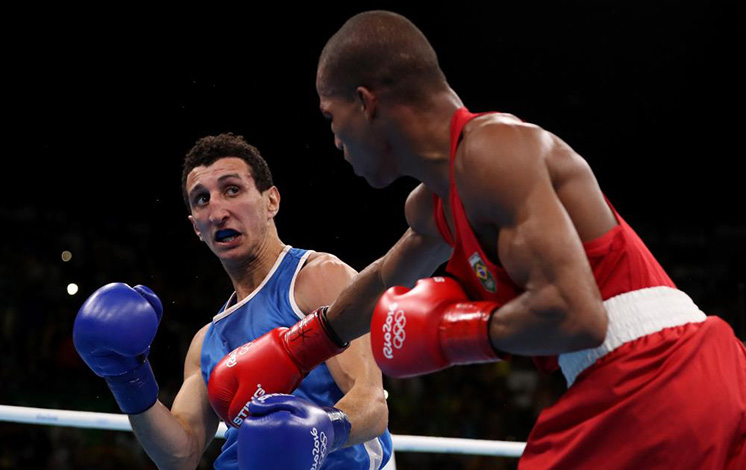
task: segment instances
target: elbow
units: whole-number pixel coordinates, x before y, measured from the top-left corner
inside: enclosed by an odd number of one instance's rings
[[[194,470],[198,468],[203,454],[202,448],[194,439],[190,439],[190,442],[174,452],[167,461],[156,462],[159,469],[164,470]]]
[[[591,347],[597,347],[604,343],[608,329],[608,314],[604,305],[600,303],[594,315],[593,328],[592,327],[593,340],[595,345]]]
[[[155,462],[160,470],[195,470],[199,463],[199,459],[195,462],[191,459],[175,459],[168,462]]]
[[[540,317],[548,334],[554,332],[556,341],[550,354],[559,354],[598,347],[605,341],[608,323],[608,316],[599,292],[585,291],[580,296],[578,291],[569,289],[563,291],[556,286],[552,286],[543,291],[544,296],[536,296],[541,299],[537,311],[541,312]]]
[[[199,465],[202,453],[196,454],[191,452],[189,453],[184,453],[180,455],[175,455],[171,461],[167,463],[159,464],[158,468],[162,470],[195,470]]]
[[[579,350],[596,348],[602,345],[606,338],[608,323],[608,317],[604,304],[600,301],[584,309],[584,313],[573,320],[574,325],[571,329],[573,330],[572,339],[571,350]]]

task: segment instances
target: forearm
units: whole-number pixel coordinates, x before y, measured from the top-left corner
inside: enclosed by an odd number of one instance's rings
[[[423,236],[415,232],[410,228],[386,254],[359,273],[352,282],[338,297],[327,313],[327,317],[335,333],[344,341],[350,341],[369,332],[371,320],[376,303],[386,289],[393,286],[413,286],[419,279],[430,276],[450,255],[452,249],[441,240]]]
[[[197,436],[187,430],[186,426],[164,405],[158,400],[155,405],[146,411],[136,415],[128,415],[134,432],[145,451],[161,470],[172,469],[195,469],[200,461],[204,444],[198,442]]]
[[[598,346],[604,340],[607,318],[601,299],[591,293],[582,301],[569,298],[560,294],[557,286],[547,286],[537,290],[528,290],[498,309],[492,316],[489,326],[489,333],[492,346],[498,350],[520,355],[555,355]]]
[[[332,329],[342,341],[349,342],[369,332],[373,312],[376,302],[386,287],[381,276],[381,266],[383,262],[383,257],[373,263],[358,274],[347,288],[341,292],[327,312],[327,319]]]
[[[343,397],[335,406],[347,415],[352,425],[350,434],[344,447],[346,447],[366,442],[379,436],[384,433],[388,423],[388,409],[382,389],[374,395],[370,390],[363,393],[359,393],[353,388],[350,392]]]

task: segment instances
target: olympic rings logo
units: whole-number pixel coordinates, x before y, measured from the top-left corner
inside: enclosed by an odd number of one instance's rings
[[[245,355],[248,351],[253,342],[250,342],[234,350],[230,353],[225,365],[229,368],[234,367],[237,363],[237,356],[241,355]]]
[[[383,354],[387,359],[393,359],[393,349],[402,349],[406,336],[405,328],[406,324],[406,317],[404,311],[398,308],[398,303],[392,303],[389,309],[386,320],[382,327],[384,339]]]

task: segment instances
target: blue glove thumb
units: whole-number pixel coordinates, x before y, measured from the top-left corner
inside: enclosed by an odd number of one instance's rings
[[[286,470],[318,470],[329,453],[342,447],[347,440],[351,429],[351,424],[344,412],[333,407],[321,407],[299,397],[283,394],[270,394],[253,399],[249,406],[250,417],[245,419],[239,431],[238,446],[239,466],[240,470],[252,470],[268,468],[276,468]]]

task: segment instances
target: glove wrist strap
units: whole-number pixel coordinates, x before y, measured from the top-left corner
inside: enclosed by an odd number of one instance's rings
[[[321,363],[347,349],[350,343],[342,343],[326,324],[324,314],[326,307],[322,307],[307,316],[286,332],[284,343],[288,352],[304,374],[307,373]]]
[[[334,439],[329,452],[332,452],[341,448],[342,448],[348,439],[351,431],[351,423],[347,415],[340,409],[333,407],[323,407],[324,410],[328,415],[332,423],[334,432]]]
[[[492,302],[462,302],[450,306],[443,319],[441,335],[444,352],[452,364],[467,364],[483,362],[491,362],[503,359],[492,346],[489,337],[489,325],[492,315],[497,308],[496,304]]]
[[[157,402],[159,388],[153,372],[148,360],[146,359],[143,364],[137,368],[122,375],[106,377],[106,382],[122,412],[131,415],[141,413],[151,408]]]
[[[341,340],[341,339],[332,328],[327,318],[327,313],[330,306],[323,306],[318,309],[314,313],[318,312],[320,323],[322,327],[329,337],[337,346],[341,348],[345,348],[349,346],[349,342],[345,342]]]

